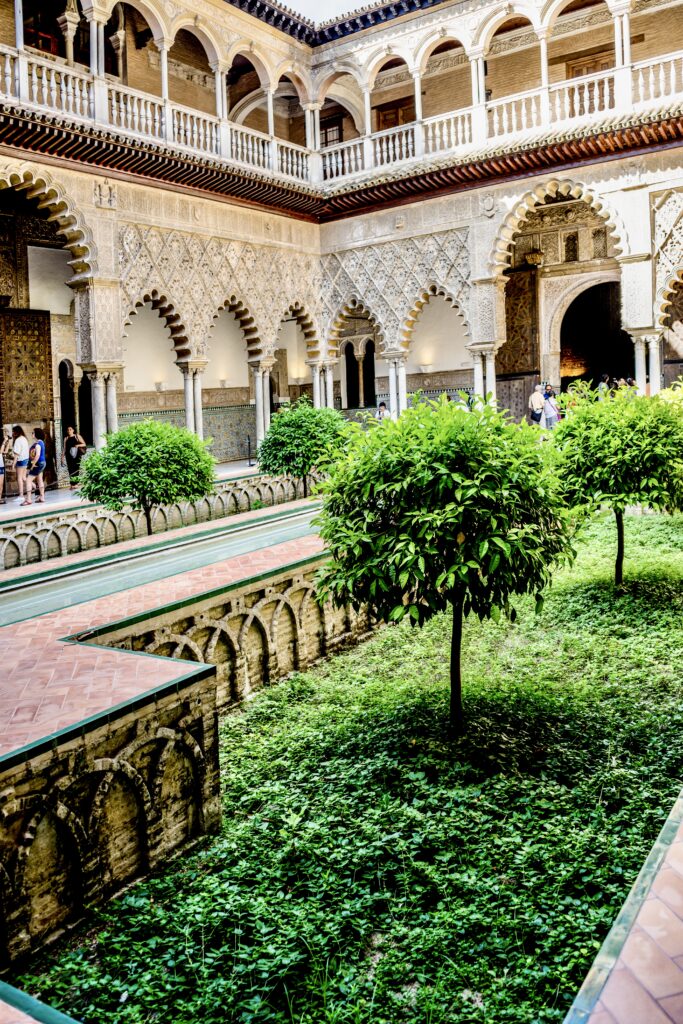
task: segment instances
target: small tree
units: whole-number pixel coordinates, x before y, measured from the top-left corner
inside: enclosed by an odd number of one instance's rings
[[[590,511],[603,504],[610,506],[615,514],[617,533],[617,549],[615,565],[615,586],[620,587],[623,582],[624,542],[624,511],[629,504],[642,504],[658,510],[674,511],[683,507],[683,407],[677,402],[668,402],[657,397],[640,397],[625,388],[600,402],[596,392],[587,392],[571,405],[568,415],[553,432],[553,439],[561,454],[560,471],[568,499],[572,504]]]
[[[302,398],[295,404],[284,408],[272,418],[269,429],[258,450],[259,466],[264,472],[276,475],[283,474],[302,480],[304,495],[308,495],[308,477],[315,468],[320,468],[342,446],[347,424],[339,412],[329,408],[314,408],[306,398]]]
[[[89,500],[100,503],[111,510],[119,510],[127,504],[144,512],[148,535],[152,535],[152,510],[155,506],[172,504],[179,501],[199,500],[213,490],[214,460],[206,449],[206,444],[190,431],[152,420],[133,424],[107,437],[107,444],[103,449],[90,455],[83,464],[80,477],[80,492]]]
[[[538,610],[554,563],[571,555],[569,514],[536,430],[514,424],[483,401],[471,409],[444,400],[416,404],[396,421],[386,420],[374,429],[353,431],[347,448],[323,486],[324,502],[318,521],[320,533],[333,557],[321,574],[322,597],[329,595],[336,604],[368,605],[382,618],[393,623],[407,617],[418,626],[450,606],[453,617],[450,669],[450,721],[453,732],[462,732],[461,651],[463,617],[473,611],[481,620],[505,613],[515,618],[509,599],[516,594],[535,593]]]

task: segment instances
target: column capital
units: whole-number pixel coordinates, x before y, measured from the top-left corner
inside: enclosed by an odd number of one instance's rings
[[[260,360],[260,365],[261,371],[266,373],[270,373],[276,364],[276,360],[272,357],[268,357]]]
[[[181,373],[185,375],[204,372],[204,371],[208,365],[208,360],[179,360],[176,364]]]

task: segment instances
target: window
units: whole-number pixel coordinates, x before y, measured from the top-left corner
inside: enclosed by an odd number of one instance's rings
[[[386,130],[413,122],[415,118],[415,112],[414,99],[410,98],[383,104],[375,108],[377,113],[377,130],[380,131]]]
[[[340,144],[343,140],[342,118],[339,117],[321,122],[320,128],[321,142],[321,149]]]

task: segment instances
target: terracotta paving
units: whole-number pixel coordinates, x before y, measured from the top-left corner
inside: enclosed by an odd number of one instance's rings
[[[322,544],[316,534],[217,562],[212,565],[140,586],[0,629],[0,664],[4,665],[0,684],[0,756],[4,755],[175,679],[188,670],[189,666],[129,653],[64,642],[60,639],[75,632],[98,627],[175,601],[187,599],[309,556],[322,550]],[[232,518],[231,522],[244,521],[263,515],[263,511]]]

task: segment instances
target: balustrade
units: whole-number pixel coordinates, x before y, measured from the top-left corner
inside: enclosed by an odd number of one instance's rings
[[[461,152],[472,146],[512,136],[592,120],[602,115],[665,103],[683,98],[683,51],[527,91],[475,107],[431,117],[324,149],[319,153],[231,122],[133,90],[107,77],[96,77],[34,52],[0,45],[0,97],[85,120],[89,119],[133,135],[154,139],[189,150],[299,182],[334,182],[425,156]]]

